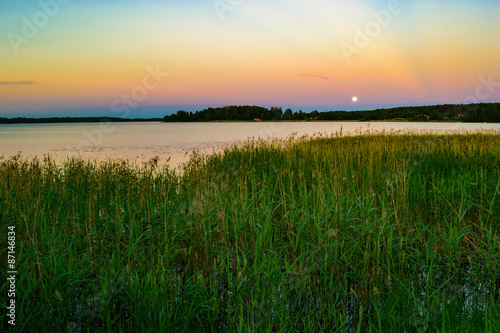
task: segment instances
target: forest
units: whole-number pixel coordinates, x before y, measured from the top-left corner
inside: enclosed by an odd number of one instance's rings
[[[387,120],[426,121],[452,121],[475,122],[500,122],[500,103],[482,103],[478,104],[450,104],[426,106],[401,107],[361,111],[330,111],[320,112],[316,110],[308,113],[300,111],[294,111],[289,108],[285,109],[278,107],[267,108],[259,106],[228,106],[213,108],[208,108],[194,112],[180,110],[173,114],[164,116],[164,122],[197,122],[220,121],[253,121],[299,120],[347,121],[380,121]]]
[[[108,117],[58,117],[38,118],[18,117],[12,118],[0,117],[0,124],[26,124],[49,123],[88,123],[111,122],[130,122],[153,121],[161,121],[161,118],[130,118]]]

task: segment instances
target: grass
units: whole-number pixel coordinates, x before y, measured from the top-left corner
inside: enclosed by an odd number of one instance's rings
[[[422,133],[378,133],[350,136],[339,135],[250,141],[219,154],[193,156],[180,170],[160,167],[155,159],[140,167],[124,161],[93,162],[71,159],[57,166],[50,158],[28,160],[19,156],[0,160],[0,215],[2,234],[7,234],[7,226],[16,226],[16,315],[16,332],[224,332],[500,332],[500,133],[483,131],[475,133],[426,134]],[[2,291],[9,287],[2,277]]]

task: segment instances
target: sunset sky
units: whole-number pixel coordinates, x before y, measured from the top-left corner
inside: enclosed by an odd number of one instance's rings
[[[114,0],[1,0],[0,8],[0,117],[28,116],[32,117],[96,115],[138,117],[159,117],[182,109],[193,111],[211,106],[242,105],[280,106],[305,111],[348,110],[411,105],[500,101],[500,0],[403,0],[399,1],[363,0]]]

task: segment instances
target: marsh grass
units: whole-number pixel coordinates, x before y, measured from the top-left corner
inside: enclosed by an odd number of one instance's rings
[[[0,160],[0,199],[2,231],[14,224],[17,234],[17,331],[28,332],[223,332],[454,332],[473,331],[496,332],[500,331],[500,133],[483,131],[476,133],[377,133],[349,136],[336,135],[266,140],[251,140],[217,154],[195,155],[178,170],[160,167],[155,159],[140,167],[125,161],[94,162],[71,159],[57,166],[49,157],[28,160],[19,156]],[[2,290],[6,290],[6,280],[2,277]]]

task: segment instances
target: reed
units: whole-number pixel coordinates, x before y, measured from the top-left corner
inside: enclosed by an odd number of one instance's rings
[[[498,332],[500,327],[500,133],[483,131],[451,133],[389,132],[344,136],[340,134],[269,140],[251,140],[211,155],[194,154],[179,170],[161,166],[154,160],[142,167],[127,161],[85,161],[74,158],[58,165],[49,158],[29,159],[18,156],[0,159],[0,217],[3,232],[11,225],[16,226],[17,268],[17,332],[135,332],[144,331],[167,332],[319,332],[456,332],[469,331]],[[8,286],[2,277],[2,291]]]

